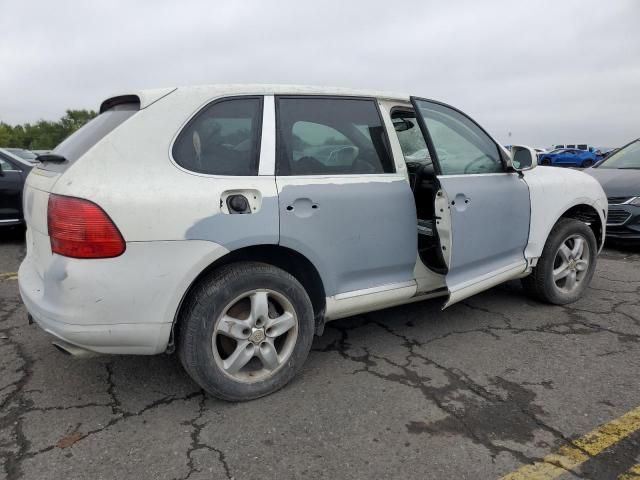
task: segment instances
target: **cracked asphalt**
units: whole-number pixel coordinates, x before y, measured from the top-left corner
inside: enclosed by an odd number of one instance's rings
[[[53,348],[47,335],[34,325],[28,325],[15,279],[7,275],[0,278],[0,479],[86,479],[134,478],[139,479],[359,478],[491,479],[500,477],[545,457],[570,441],[640,405],[640,249],[606,249],[599,259],[598,270],[586,297],[567,307],[542,305],[523,296],[518,282],[508,283],[441,312],[439,301],[427,301],[329,323],[323,336],[316,339],[303,373],[281,392],[253,402],[233,404],[206,397],[188,377],[173,356],[69,358]],[[560,478],[615,479],[640,461],[640,434],[639,430]],[[16,272],[24,250],[19,232],[0,239],[0,273]]]

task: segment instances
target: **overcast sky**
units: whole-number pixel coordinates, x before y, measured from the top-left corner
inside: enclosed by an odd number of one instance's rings
[[[587,142],[599,146],[618,146],[640,135],[640,0],[428,1],[211,1],[128,1],[0,0],[0,120],[13,124],[60,117],[67,108],[98,108],[100,101],[114,93],[143,88],[216,83],[291,83],[368,88],[408,93],[445,101],[469,114],[502,142],[545,146],[555,143]]]

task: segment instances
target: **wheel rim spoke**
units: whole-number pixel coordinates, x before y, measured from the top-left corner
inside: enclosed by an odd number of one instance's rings
[[[284,312],[282,315],[274,319],[270,319],[266,329],[266,333],[268,337],[274,338],[279,336],[285,333],[295,326],[296,321],[292,313],[288,312]]]
[[[571,251],[568,246],[564,243],[563,243],[560,248],[558,253],[563,261],[564,262],[568,262],[570,259],[571,255]]]
[[[566,276],[565,287],[567,290],[571,290],[575,287],[577,278],[576,272],[574,271],[570,271],[568,275]]]
[[[225,314],[219,322],[218,329],[218,333],[222,334],[237,340],[246,340],[249,336],[251,332],[250,324],[248,321],[235,318]]]
[[[260,291],[254,293],[250,296],[251,306],[251,310],[250,319],[253,325],[257,325],[261,322],[264,323],[268,318],[268,296],[267,292]]]
[[[559,268],[554,269],[553,273],[553,277],[555,281],[565,278],[569,273],[570,271],[568,267],[568,263],[565,262],[558,267]]]
[[[577,270],[582,272],[587,270],[589,264],[587,260],[582,259],[576,262],[576,268]]]
[[[223,368],[229,373],[236,373],[249,362],[255,353],[255,349],[254,345],[247,341],[242,342],[238,342],[235,350],[228,358],[223,361]]]
[[[269,370],[275,370],[280,364],[279,358],[276,349],[274,345],[271,341],[266,341],[261,343],[259,347],[256,348],[256,354],[261,361],[264,367]]]
[[[584,240],[580,237],[575,237],[574,242],[573,249],[571,250],[571,254],[574,259],[580,258],[582,256],[584,247]]]

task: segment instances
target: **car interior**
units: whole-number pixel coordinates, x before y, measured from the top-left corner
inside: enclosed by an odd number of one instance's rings
[[[421,259],[426,266],[435,272],[445,274],[447,271],[436,227],[440,217],[436,214],[435,207],[436,196],[440,188],[429,151],[417,121],[415,111],[409,108],[394,108],[391,113],[392,121],[402,149],[408,171],[409,181],[415,200],[417,216],[418,242],[418,250]]]

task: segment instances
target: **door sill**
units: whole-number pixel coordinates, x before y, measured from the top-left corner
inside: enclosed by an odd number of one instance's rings
[[[448,300],[443,307],[443,309],[451,305],[506,281],[516,278],[519,278],[520,274],[524,272],[527,266],[527,262],[523,260],[518,262],[501,268],[455,286],[452,291],[450,288],[450,295]]]
[[[365,289],[342,293],[326,298],[326,307],[325,320],[328,321],[346,317],[369,311],[385,308],[401,303],[409,299],[415,295],[417,290],[417,284],[415,280],[384,285]]]

